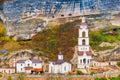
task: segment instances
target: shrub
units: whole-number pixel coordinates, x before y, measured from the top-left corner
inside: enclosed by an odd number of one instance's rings
[[[0,79],[2,77],[2,73],[0,73]]]
[[[77,75],[82,75],[84,73],[82,71],[78,70],[77,71]]]
[[[18,80],[24,80],[25,76],[25,74],[24,73],[20,73],[18,76]]]
[[[67,75],[72,75],[72,73],[70,72],[68,72]]]
[[[118,62],[117,65],[118,66],[120,67],[120,62]]]
[[[12,80],[11,76],[9,76],[7,80]]]
[[[96,74],[95,73],[95,72],[91,72],[90,75]]]
[[[120,75],[116,76],[118,77],[111,77],[108,79],[113,80],[120,80]]]
[[[107,79],[103,77],[102,78],[98,78],[98,77],[93,80],[107,80]]]

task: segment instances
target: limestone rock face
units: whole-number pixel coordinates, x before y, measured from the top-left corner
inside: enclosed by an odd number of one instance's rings
[[[115,43],[103,42],[98,46],[103,47],[114,46],[118,45]]]
[[[78,57],[78,53],[77,55],[78,50],[78,46],[75,46],[75,50],[72,60],[71,58],[71,63],[75,65],[76,65],[78,60],[77,61]]]
[[[119,61],[120,59],[120,45],[116,45],[116,47],[115,48],[103,51],[95,52],[94,55],[94,60],[99,61]]]

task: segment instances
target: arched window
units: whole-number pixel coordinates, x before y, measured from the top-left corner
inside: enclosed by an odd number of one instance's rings
[[[89,58],[88,60],[88,65],[89,63]]]
[[[85,65],[86,63],[86,59],[84,57],[83,62]]]
[[[85,39],[82,40],[82,45],[85,45]]]
[[[82,35],[82,37],[85,37],[85,33],[86,34],[83,30]]]
[[[66,67],[64,67],[64,71],[66,71]]]
[[[82,59],[80,59],[80,63],[82,63]]]

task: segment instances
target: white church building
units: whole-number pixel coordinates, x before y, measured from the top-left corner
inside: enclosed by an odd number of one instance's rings
[[[18,62],[17,60],[16,67],[16,71],[17,73],[21,73],[21,72],[29,74],[33,71],[35,72],[39,72],[42,71],[43,63],[42,61],[38,60],[19,60]]]
[[[85,20],[85,18],[83,18],[82,21],[81,25],[78,27],[79,29],[78,43],[78,59],[77,63],[78,61],[77,66],[78,69],[84,68],[88,68],[91,64],[92,55],[92,51],[90,49],[89,42],[88,29],[87,24]]]
[[[58,60],[50,62],[49,65],[49,73],[57,74],[58,73],[64,74],[70,72],[71,72],[72,65],[71,64],[71,63],[63,60],[63,56],[61,52],[58,54]]]

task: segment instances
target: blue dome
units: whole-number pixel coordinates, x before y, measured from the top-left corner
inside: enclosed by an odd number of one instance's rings
[[[2,53],[6,53],[8,51],[4,49],[5,50],[1,50]]]

